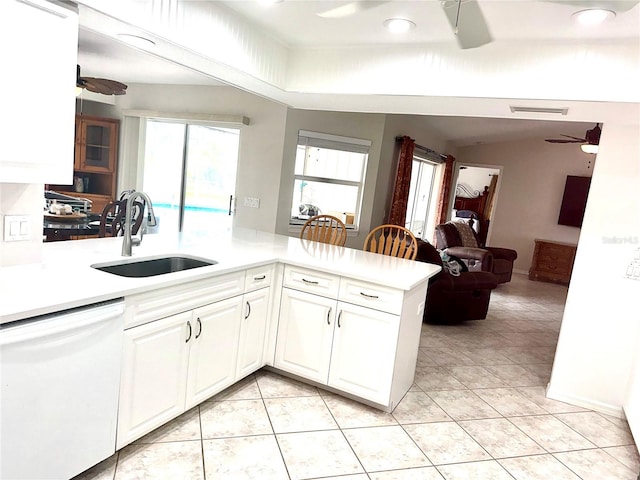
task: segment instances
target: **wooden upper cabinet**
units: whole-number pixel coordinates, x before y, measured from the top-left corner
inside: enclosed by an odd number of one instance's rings
[[[83,115],[76,115],[75,161],[75,170],[81,172],[114,173],[116,168],[119,120],[115,119],[100,118]]]

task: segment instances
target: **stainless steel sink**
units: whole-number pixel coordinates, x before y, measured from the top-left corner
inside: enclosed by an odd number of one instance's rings
[[[186,255],[170,255],[172,256],[152,257],[136,260],[128,258],[124,260],[91,265],[92,268],[116,275],[126,277],[148,277],[213,265],[217,264],[217,261]]]

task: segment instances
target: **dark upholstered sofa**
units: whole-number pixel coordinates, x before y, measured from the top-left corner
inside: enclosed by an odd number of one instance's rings
[[[430,279],[423,321],[430,323],[457,323],[467,320],[477,320],[486,318],[492,290],[497,287],[497,280],[495,275],[489,272],[463,272],[458,276],[451,275],[447,270],[443,269],[440,273]],[[430,244],[418,239],[418,253],[415,260],[443,266],[442,260],[438,251]]]
[[[463,240],[460,235],[458,229],[451,221],[447,223],[436,226],[436,245],[439,250],[443,250],[450,255],[461,258],[467,265],[470,271],[478,271],[491,272],[496,276],[498,283],[505,283],[510,281],[512,276],[513,264],[517,256],[517,252],[511,249],[505,248],[483,246],[479,247],[464,246]]]

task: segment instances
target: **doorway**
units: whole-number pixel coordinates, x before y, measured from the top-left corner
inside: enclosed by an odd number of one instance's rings
[[[449,220],[454,220],[459,217],[466,218],[466,211],[474,212],[477,216],[477,220],[473,226],[480,240],[481,245],[485,245],[490,235],[494,210],[497,201],[502,170],[502,166],[468,164],[456,164],[454,171],[453,189],[454,193],[449,216]]]
[[[160,219],[159,228],[163,232],[207,232],[215,228],[231,226],[231,206],[235,190],[239,144],[239,129],[206,124],[195,124],[183,121],[147,119],[145,127],[143,189],[151,197],[156,215]]]

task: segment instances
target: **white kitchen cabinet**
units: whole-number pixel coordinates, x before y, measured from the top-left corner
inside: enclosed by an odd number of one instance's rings
[[[123,363],[121,383],[116,447],[119,449],[160,425],[184,412],[187,373],[189,360],[188,325],[192,317],[192,312],[184,312],[125,331]]]
[[[263,353],[269,312],[270,288],[262,288],[262,289],[247,293],[243,296],[244,310],[241,322],[238,349],[237,365],[235,378],[239,380],[254,372],[264,365]]]
[[[399,316],[343,302],[338,302],[337,317],[335,324],[328,381],[328,385],[345,392],[382,404],[387,404],[390,395],[399,326]]]
[[[274,366],[283,370],[320,383],[326,384],[328,375],[335,317],[336,300],[287,288],[283,288],[282,295]]]
[[[274,367],[281,370],[355,396],[391,411],[410,387],[413,381],[426,295],[426,282],[407,292],[345,277],[341,277],[298,267],[285,266],[284,277]]]
[[[235,382],[236,378],[236,364],[243,306],[241,297],[235,297],[193,310],[193,314],[191,334],[185,410],[198,404]]]
[[[1,91],[7,93],[3,99],[3,139],[0,149],[0,181],[10,183],[44,183],[71,184],[73,179],[74,151],[74,129],[78,23],[78,11],[42,0],[3,1],[0,10],[0,30],[3,42],[3,74],[0,79]]]
[[[226,388],[264,365],[263,354],[266,328],[270,311],[270,286],[273,268],[269,266],[208,279],[140,294],[126,298],[125,324],[129,327],[125,332],[123,371],[121,382],[117,443],[117,448],[121,448]],[[246,276],[248,293],[242,294]]]

